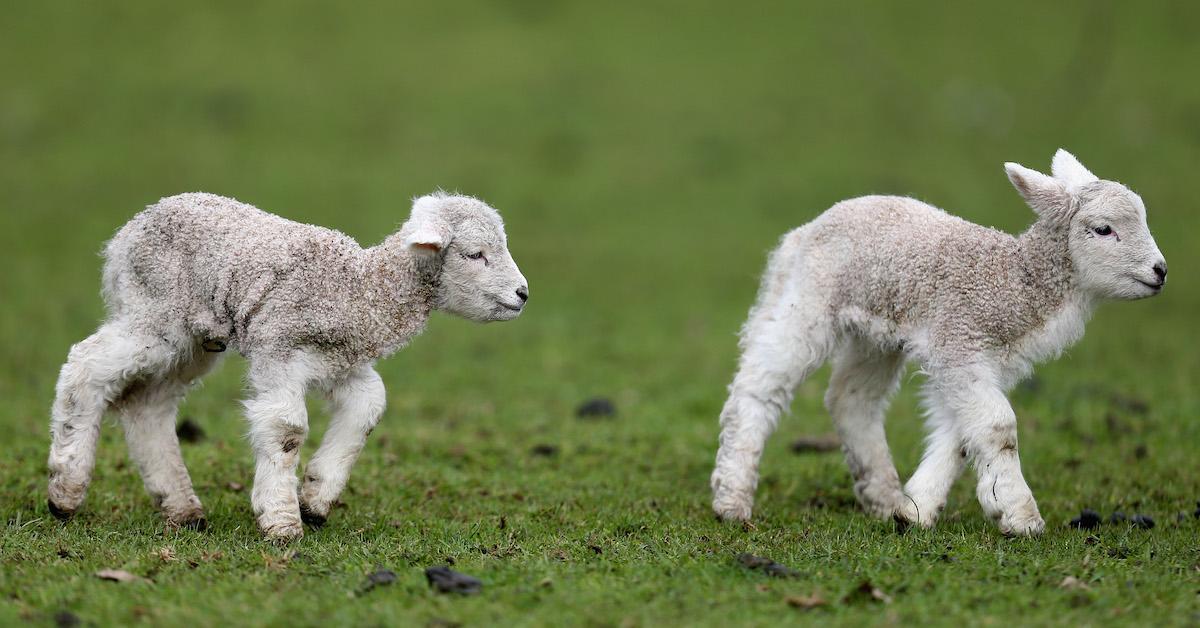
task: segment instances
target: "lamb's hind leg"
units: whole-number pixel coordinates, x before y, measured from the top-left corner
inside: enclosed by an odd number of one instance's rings
[[[846,460],[854,480],[854,489],[859,502],[868,513],[881,518],[891,518],[902,508],[905,498],[889,451],[884,428],[885,413],[889,399],[896,391],[903,364],[903,356],[898,353],[882,353],[861,340],[847,340],[836,357],[825,403],[832,416],[841,441]]]
[[[331,420],[321,446],[306,467],[300,496],[301,514],[304,521],[315,527],[322,525],[346,483],[353,465],[364,446],[368,434],[373,430],[384,410],[386,395],[382,379],[372,368],[365,366],[358,369],[334,387],[330,396]]]
[[[775,428],[779,418],[789,407],[795,387],[826,359],[829,339],[825,322],[816,317],[803,319],[788,303],[770,309],[760,308],[743,332],[743,353],[728,397],[720,416],[721,430],[715,468],[711,477],[713,496],[712,506],[718,516],[727,520],[746,520],[750,518],[759,475],[758,466],[767,439]]]
[[[250,381],[255,396],[244,404],[249,425],[249,437],[256,456],[256,473],[251,498],[260,529],[268,538],[285,541],[301,537],[303,533],[298,500],[296,471],[301,447],[308,431],[305,394],[312,375],[300,358],[287,363],[276,363],[269,360],[251,364]]]
[[[118,322],[104,324],[96,333],[72,347],[67,361],[61,369],[51,413],[51,444],[48,462],[50,477],[48,486],[49,508],[56,517],[65,519],[75,512],[85,499],[95,461],[95,453],[102,416],[112,402],[136,379],[159,369],[166,370],[173,350],[161,339],[132,333]]]
[[[961,473],[965,463],[966,451],[956,418],[939,396],[931,387],[926,391],[925,406],[926,404],[928,434],[925,452],[920,464],[905,486],[905,493],[909,498],[898,514],[905,522],[932,528],[944,508],[951,488]]]
[[[197,352],[191,361],[164,378],[139,384],[124,395],[116,404],[121,413],[129,454],[139,469],[146,489],[170,524],[204,530],[206,523],[201,502],[195,494],[181,451],[175,428],[177,408],[192,381],[207,372],[215,362],[214,354]]]

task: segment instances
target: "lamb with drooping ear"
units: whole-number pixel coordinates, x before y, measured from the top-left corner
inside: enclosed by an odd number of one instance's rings
[[[1039,534],[1045,526],[1020,467],[1017,449],[1017,421],[1005,394],[1040,361],[1055,357],[1080,338],[1096,304],[1110,299],[1137,299],[1158,294],[1164,286],[1168,267],[1147,226],[1143,199],[1122,184],[1098,179],[1071,154],[1060,149],[1053,158],[1052,177],[1010,162],[1004,167],[1013,185],[1038,216],[1030,227],[1016,237],[955,217],[910,197],[870,196],[839,202],[813,221],[789,233],[771,255],[756,302],[741,332],[739,366],[720,417],[719,449],[711,482],[714,510],[721,518],[743,520],[750,518],[763,448],[798,384],[828,359],[834,367],[825,402],[836,425],[860,505],[873,515],[931,527],[945,505],[948,492],[968,460],[977,469],[977,499],[1005,535]],[[923,390],[929,433],[925,454],[913,477],[902,487],[884,436],[884,413],[907,360],[916,362],[928,377]]]
[[[59,376],[51,421],[49,510],[64,519],[81,507],[90,481],[102,415],[110,409],[120,412],[130,454],[138,467],[148,491],[171,524],[203,528],[206,520],[182,458],[175,430],[176,408],[190,386],[212,368],[227,347],[248,358],[251,398],[244,403],[257,464],[251,501],[261,529],[269,538],[290,539],[303,535],[302,520],[320,526],[345,485],[352,466],[384,409],[386,391],[372,363],[402,348],[423,329],[432,310],[441,310],[480,322],[516,319],[528,298],[528,285],[509,252],[500,214],[480,200],[441,192],[415,199],[409,221],[379,245],[365,249],[340,232],[290,221],[226,197],[197,193],[164,198],[129,221],[107,245],[102,285],[109,317],[95,334],[73,346]],[[299,487],[295,473],[308,424],[304,395],[314,389],[327,397],[332,417],[323,441],[309,462]]]

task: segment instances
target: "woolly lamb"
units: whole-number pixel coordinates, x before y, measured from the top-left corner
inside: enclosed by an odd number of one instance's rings
[[[528,299],[527,283],[509,253],[501,218],[495,210],[475,198],[438,193],[415,200],[409,221],[379,245],[365,249],[340,232],[290,221],[228,198],[196,192],[163,199],[128,222],[107,245],[102,285],[109,318],[92,336],[73,346],[59,376],[51,423],[49,506],[54,515],[66,519],[82,505],[91,476],[102,413],[111,408],[121,414],[130,455],[140,470],[146,489],[171,524],[203,528],[206,521],[182,458],[175,430],[175,412],[189,385],[209,371],[227,346],[248,358],[250,397],[245,403],[250,441],[257,460],[251,503],[261,529],[269,538],[285,540],[302,536],[302,520],[319,527],[342,490],[354,462],[385,407],[385,390],[372,362],[397,351],[422,330],[432,310],[441,310],[480,322],[515,319]],[[329,400],[332,418],[322,444],[309,462],[298,494],[295,470],[308,427],[304,394],[311,388],[323,392]]]
[[[858,500],[869,514],[932,527],[965,463],[970,459],[978,472],[977,495],[985,513],[1008,535],[1035,535],[1045,526],[1018,462],[1016,417],[1004,394],[1031,371],[1033,363],[1055,357],[1080,338],[1096,303],[1111,299],[1139,299],[1160,293],[1168,268],[1148,228],[1142,198],[1119,183],[1098,179],[1070,154],[1061,149],[1054,155],[1051,177],[1009,162],[1005,167],[1010,181],[1039,217],[1017,238],[960,219],[922,202],[902,197],[871,196],[839,202],[812,222],[788,233],[770,257],[757,300],[741,333],[739,367],[721,415],[720,446],[711,480],[714,510],[722,519],[749,519],[764,443],[789,404],[796,385],[829,358],[834,368],[825,400],[840,436]],[[929,378],[924,389],[929,435],[926,451],[917,471],[902,489],[884,434],[884,412],[907,360],[915,361]]]

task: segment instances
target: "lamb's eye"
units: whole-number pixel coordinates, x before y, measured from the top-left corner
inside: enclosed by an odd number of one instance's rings
[[[464,255],[466,257],[473,260],[479,260],[484,258],[484,255],[482,251],[474,253]]]
[[[1109,225],[1103,225],[1105,226],[1096,227],[1092,230],[1098,235],[1103,236],[1107,236],[1112,234],[1113,232]]]

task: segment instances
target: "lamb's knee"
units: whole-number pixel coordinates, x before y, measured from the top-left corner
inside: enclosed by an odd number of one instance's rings
[[[964,445],[963,450],[968,456],[978,460],[1003,455],[1016,455],[1018,446],[1017,426],[1015,420],[1015,416],[1005,415],[996,420],[978,425],[964,433]]]
[[[346,383],[334,391],[332,400],[333,404],[332,413],[341,420],[350,420],[365,433],[372,431],[382,416],[386,405],[386,390],[381,377],[373,369]]]
[[[271,458],[281,458],[283,462],[298,459],[299,449],[308,434],[306,411],[301,401],[268,398],[252,400],[246,403],[246,411],[250,424],[250,438],[252,446],[257,454]]]

